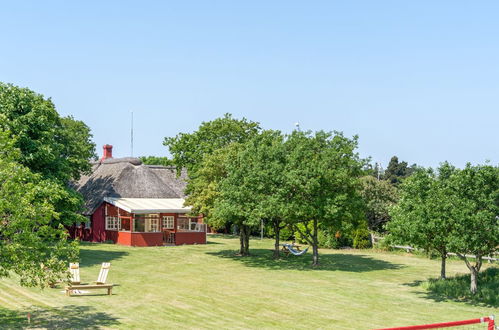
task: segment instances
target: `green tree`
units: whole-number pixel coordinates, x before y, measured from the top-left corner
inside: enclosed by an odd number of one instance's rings
[[[369,230],[380,232],[384,231],[383,227],[390,219],[389,211],[396,203],[398,199],[398,192],[397,188],[385,180],[379,180],[372,176],[365,176],[361,178],[362,185],[361,194],[366,206],[365,212]]]
[[[0,129],[10,133],[10,138],[14,140],[14,146],[20,150],[18,162],[28,167],[31,171],[41,174],[44,178],[53,179],[65,184],[69,181],[78,179],[81,174],[87,172],[91,169],[90,159],[95,156],[95,146],[91,139],[90,129],[82,122],[69,117],[60,118],[51,100],[26,88],[21,88],[10,84],[0,83]]]
[[[318,234],[320,227],[328,228],[330,227],[341,228],[343,223],[351,225],[362,219],[363,202],[359,194],[363,162],[355,151],[357,147],[357,136],[350,140],[337,132],[333,133],[320,131],[315,133],[294,131],[288,138],[285,144],[287,156],[286,161],[284,190],[288,193],[286,201],[286,218],[313,248],[313,266],[317,266],[319,262],[318,245],[319,245]]]
[[[399,162],[398,157],[393,156],[390,161],[383,175],[383,179],[387,180],[392,184],[396,185],[401,184],[402,180],[410,176],[417,169],[417,165],[415,163],[409,167],[407,162],[403,161],[404,162]]]
[[[213,216],[214,203],[218,194],[218,182],[226,176],[225,162],[227,157],[232,157],[237,148],[230,146],[244,143],[260,131],[259,124],[245,119],[235,119],[229,114],[208,122],[203,122],[194,133],[181,133],[171,138],[165,138],[164,145],[168,147],[173,157],[172,162],[178,171],[186,167],[188,174],[188,183],[186,189],[187,198],[185,204],[192,206],[192,213],[202,213],[205,217],[208,224],[215,228],[221,228],[228,223],[222,218]]]
[[[167,157],[147,156],[143,156],[139,158],[141,160],[143,164],[150,165],[151,165],[172,166],[173,164],[172,160]]]
[[[446,261],[450,243],[453,238],[455,224],[450,212],[454,201],[452,196],[449,192],[450,177],[457,170],[445,162],[439,168],[437,174],[432,170],[418,170],[400,185],[400,199],[398,203],[391,211],[392,220],[386,226],[389,233],[388,240],[395,243],[408,244],[414,247],[423,249],[429,253],[437,253],[441,259],[441,278],[446,279]]]
[[[20,151],[14,148],[14,142],[6,132],[0,131],[0,220],[0,276],[8,276],[11,271],[18,275],[21,285],[43,287],[48,284],[64,277],[67,270],[67,262],[77,260],[77,246],[67,240],[67,234],[63,226],[54,223],[62,214],[56,210],[56,205],[62,200],[69,199],[67,190],[53,180],[43,179],[40,174],[33,173],[26,167],[16,162],[20,155]]]
[[[283,190],[285,162],[286,156],[284,146],[284,138],[279,131],[264,131],[260,134],[256,135],[247,142],[240,145],[238,152],[232,157],[226,157],[226,176],[220,181],[219,193],[215,207],[215,213],[228,221],[235,218],[241,229],[241,255],[249,255],[249,234],[252,228],[256,227],[262,220],[272,224],[276,240],[275,244],[274,257],[279,257],[279,239],[280,231],[283,227],[283,217],[285,205],[284,200],[285,194]]]
[[[449,245],[449,249],[457,254],[463,260],[470,271],[470,290],[474,295],[478,289],[478,276],[484,256],[490,255],[499,250],[499,166],[481,165],[474,166],[467,164],[465,168],[452,174],[450,178],[451,183],[448,192],[453,197],[453,201],[448,210],[455,224],[452,239]],[[465,255],[475,255],[475,260],[474,264]]]
[[[198,130],[192,133],[181,133],[174,137],[166,138],[163,143],[169,150],[173,157],[172,162],[179,169],[186,168],[189,176],[197,171],[200,166],[202,166],[203,158],[216,150],[224,147],[234,142],[243,143],[250,137],[255,134],[260,130],[259,124],[245,119],[234,119],[231,114],[226,114],[222,117],[208,122],[203,122],[198,129]]]
[[[82,122],[70,117],[61,118],[57,112],[51,100],[26,88],[22,88],[8,84],[0,83],[0,130],[4,131],[12,141],[13,146],[19,150],[16,157],[15,161],[29,168],[32,172],[40,174],[42,178],[56,182],[66,191],[63,198],[58,199],[55,204],[56,210],[60,216],[56,219],[58,223],[70,225],[79,220],[77,214],[80,210],[83,203],[82,197],[68,186],[69,180],[77,180],[82,173],[88,172],[91,168],[90,159],[95,157],[95,145],[91,140],[92,136],[88,127]]]

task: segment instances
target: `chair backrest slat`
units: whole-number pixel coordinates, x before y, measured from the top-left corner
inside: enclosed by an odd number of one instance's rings
[[[97,283],[103,284],[106,283],[107,277],[109,271],[110,265],[110,263],[102,263],[101,269],[98,278]]]
[[[69,272],[70,270],[71,279],[70,279],[72,283],[80,283],[80,278],[79,263],[70,263]]]

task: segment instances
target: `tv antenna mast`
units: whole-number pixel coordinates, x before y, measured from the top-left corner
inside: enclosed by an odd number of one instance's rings
[[[131,157],[133,157],[133,111],[131,111],[131,130],[130,134],[131,134],[130,136],[131,140],[130,138],[130,143]]]

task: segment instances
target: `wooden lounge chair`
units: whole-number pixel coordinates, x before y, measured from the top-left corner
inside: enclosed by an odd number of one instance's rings
[[[107,289],[108,295],[112,295],[112,290],[113,284],[106,284],[107,277],[110,267],[110,263],[102,263],[101,269],[97,280],[91,284],[77,285],[72,283],[70,286],[65,287],[67,297],[71,295],[75,291],[84,290],[103,289]]]
[[[110,263],[102,263],[101,269],[98,277],[97,281],[93,282],[96,284],[105,284],[107,279],[107,277],[110,267]]]
[[[79,263],[70,263],[69,270],[70,274],[70,278],[71,284],[80,284],[80,274]]]

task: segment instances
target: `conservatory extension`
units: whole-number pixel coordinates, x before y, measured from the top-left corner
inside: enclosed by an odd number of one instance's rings
[[[194,217],[186,215],[190,212],[190,207],[183,207],[183,198],[116,198],[106,197],[96,213],[103,217],[94,217],[92,226],[94,231],[101,232],[101,238],[119,244],[133,246],[149,246],[195,244],[206,244],[206,227],[201,216]]]

